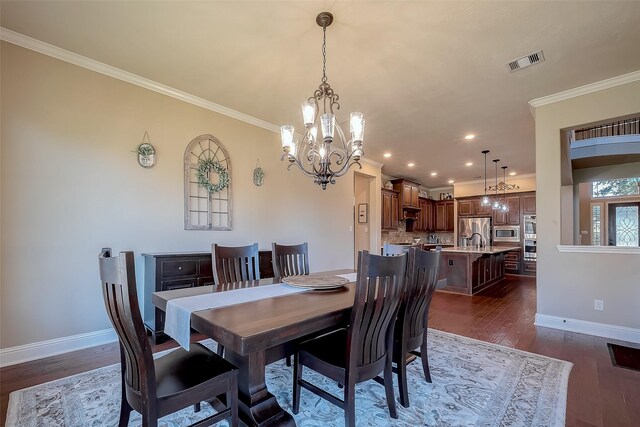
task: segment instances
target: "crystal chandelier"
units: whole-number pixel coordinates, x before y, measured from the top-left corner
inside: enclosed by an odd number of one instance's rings
[[[319,87],[309,99],[302,103],[302,115],[305,128],[303,137],[299,142],[296,138],[293,126],[287,125],[281,127],[281,134],[283,153],[281,160],[289,159],[288,171],[295,163],[306,176],[314,178],[314,182],[326,189],[327,183],[335,184],[335,178],[344,175],[352,165],[356,164],[361,168],[359,161],[363,154],[363,138],[365,122],[362,112],[351,112],[350,117],[350,140],[346,139],[344,133],[336,122],[334,111],[339,109],[339,96],[331,87],[327,81],[326,70],[326,30],[333,20],[333,15],[328,12],[321,12],[316,19],[316,23],[323,28],[323,42],[322,46],[323,64],[323,75]]]

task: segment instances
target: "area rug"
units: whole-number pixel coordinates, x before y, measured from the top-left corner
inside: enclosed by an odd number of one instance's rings
[[[358,384],[356,394],[356,421],[359,426],[564,426],[568,380],[572,364],[567,362],[430,329],[429,334],[429,357],[433,383],[429,384],[424,379],[419,359],[408,366],[410,408],[405,408],[397,404],[399,419],[391,419],[387,409],[384,388],[373,381]],[[6,425],[11,427],[50,426],[117,426],[119,410],[119,364],[117,364],[13,392],[10,396]],[[301,397],[300,413],[294,417],[298,426],[344,426],[344,414],[342,410],[303,389]],[[292,391],[292,370],[281,361],[268,366],[266,376],[268,387],[285,410],[291,411]],[[204,404],[201,413],[194,413],[190,408],[161,419],[160,425],[168,427],[184,426],[213,413],[213,409]],[[341,392],[336,383],[306,369],[303,377],[324,389],[341,397]],[[133,411],[129,426],[141,425],[141,416]],[[215,342],[206,339],[205,345],[214,349]]]

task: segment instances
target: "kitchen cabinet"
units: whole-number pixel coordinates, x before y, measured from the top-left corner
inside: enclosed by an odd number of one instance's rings
[[[458,216],[461,217],[492,216],[492,210],[491,206],[482,206],[480,197],[477,198],[461,199],[458,200]]]
[[[520,207],[521,198],[520,195],[513,195],[509,196],[506,196],[506,202],[509,208],[507,212],[498,211],[494,211],[493,216],[493,225],[520,225],[521,210]],[[505,199],[500,199],[502,203]]]
[[[397,230],[399,223],[399,195],[397,191],[383,188],[381,191],[382,193],[382,230]]]
[[[412,229],[407,228],[407,231],[413,231],[417,232],[419,231],[426,232],[434,230],[434,216],[433,201],[425,198],[419,198],[418,202],[420,210],[417,215],[416,219],[413,223]]]
[[[519,274],[521,269],[521,250],[515,250],[506,253],[505,256],[505,266],[504,266],[506,274]]]
[[[527,193],[522,195],[522,210],[524,215],[532,215],[530,214],[536,215],[536,197],[535,193]]]
[[[397,179],[392,181],[393,189],[398,192],[399,197],[400,209],[408,209],[419,210],[419,184],[405,179]]]
[[[435,202],[435,231],[451,232],[454,231],[454,204],[453,200],[449,200],[445,201],[439,201]]]

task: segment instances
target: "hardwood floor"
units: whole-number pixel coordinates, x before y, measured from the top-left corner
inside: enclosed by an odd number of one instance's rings
[[[533,325],[536,308],[535,278],[508,276],[505,280],[477,295],[472,297],[441,292],[436,292],[431,306],[429,327],[473,338],[569,361],[574,364],[570,377],[568,395],[567,426],[637,426],[640,419],[640,372],[612,366],[606,343],[619,341],[545,328],[538,328]],[[116,344],[109,344],[0,369],[0,425],[5,423],[9,392],[118,362],[118,352]],[[172,341],[155,347],[159,351],[175,346]],[[203,336],[193,336],[193,340],[203,339]]]

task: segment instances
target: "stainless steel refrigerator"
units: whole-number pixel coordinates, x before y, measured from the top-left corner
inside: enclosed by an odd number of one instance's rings
[[[466,238],[467,245],[476,246],[481,242],[487,246],[492,246],[491,223],[491,217],[477,217],[475,218],[459,218],[458,225],[459,246],[464,246]]]

